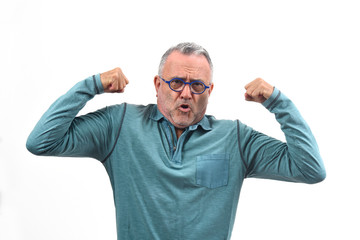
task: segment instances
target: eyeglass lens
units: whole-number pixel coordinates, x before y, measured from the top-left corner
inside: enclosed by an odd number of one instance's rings
[[[180,91],[184,89],[185,83],[179,79],[173,79],[172,81],[171,79],[170,86],[171,88],[176,91]],[[191,90],[196,93],[200,93],[204,91],[205,87],[203,83],[199,82],[192,82],[190,85]]]

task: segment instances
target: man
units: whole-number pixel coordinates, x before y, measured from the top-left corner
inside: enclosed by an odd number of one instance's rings
[[[264,178],[295,182],[314,183],[322,181],[325,177],[325,170],[314,137],[292,102],[276,88],[261,79],[257,79],[246,85],[246,100],[262,103],[270,112],[274,113],[286,137],[286,144],[256,131],[238,121],[218,120],[211,116],[205,115],[208,100],[214,87],[212,80],[212,63],[207,51],[194,43],[182,43],[166,51],[161,61],[158,75],[153,79],[157,95],[157,105],[138,106],[124,103],[119,105],[107,107],[84,116],[75,117],[89,99],[104,92],[124,92],[126,86],[129,82],[120,68],[90,77],[78,83],[67,93],[56,101],[43,116],[29,137],[26,146],[32,153],[42,155],[84,157],[92,157],[101,161],[108,172],[114,193],[118,239],[230,239],[241,187],[244,179],[250,177]]]

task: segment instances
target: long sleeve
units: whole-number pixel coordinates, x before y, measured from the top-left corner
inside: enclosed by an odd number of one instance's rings
[[[26,146],[29,151],[36,155],[57,156],[88,157],[93,157],[101,160],[109,151],[112,131],[111,126],[111,120],[108,116],[109,109],[105,108],[95,112],[80,117],[76,117],[79,111],[85,106],[86,102],[93,98],[95,95],[103,92],[99,74],[88,78],[78,83],[65,94],[54,102],[41,118],[31,133],[27,140]]]
[[[243,160],[247,166],[247,177],[263,178],[270,179],[294,182],[315,183],[322,181],[326,176],[325,170],[316,141],[309,127],[293,103],[282,93],[275,87],[272,96],[262,104],[271,112],[275,114],[276,119],[279,123],[286,138],[286,143],[280,141],[253,130],[245,125],[239,123],[239,132],[240,150]]]

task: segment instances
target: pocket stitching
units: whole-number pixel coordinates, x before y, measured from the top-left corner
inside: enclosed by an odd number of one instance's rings
[[[196,167],[196,184],[205,187],[212,189],[225,186],[228,184],[229,174],[229,167],[230,155],[225,153],[220,154],[210,154],[197,156]],[[207,166],[203,164],[207,163],[212,163]],[[224,173],[219,172],[219,168],[222,172]]]

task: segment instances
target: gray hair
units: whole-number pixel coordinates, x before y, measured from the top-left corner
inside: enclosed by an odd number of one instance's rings
[[[188,55],[192,55],[192,54],[205,56],[210,66],[211,71],[211,75],[212,75],[213,69],[213,65],[210,57],[208,52],[201,46],[195,43],[188,42],[184,42],[170,48],[165,52],[161,59],[158,71],[158,73],[161,77],[163,69],[163,68],[168,57],[172,52],[177,51],[183,54]]]

